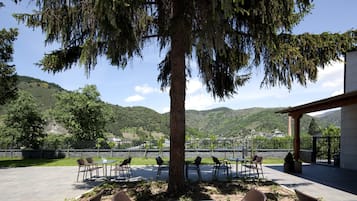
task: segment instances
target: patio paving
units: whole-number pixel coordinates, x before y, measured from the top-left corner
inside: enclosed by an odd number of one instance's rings
[[[67,198],[74,198],[78,196],[99,184],[99,182],[76,182],[77,167],[21,167],[17,168],[0,168],[1,181],[0,184],[1,193],[0,198],[1,201],[21,201],[25,200],[30,201],[63,201]]]
[[[303,166],[302,174],[288,174],[283,172],[283,165],[266,165],[264,169],[264,173],[267,178],[279,184],[287,187],[290,189],[297,189],[303,192],[318,198],[321,198],[325,201],[357,201],[357,171],[348,170],[332,167],[320,165],[313,165],[307,164]]]
[[[77,167],[34,167],[12,168],[0,168],[1,181],[0,183],[1,195],[0,200],[23,201],[21,200],[34,201],[65,201],[63,200],[77,197],[95,186],[100,184],[102,181],[92,182],[94,181],[76,182]],[[294,175],[283,173],[281,165],[270,165],[264,167],[264,174],[265,178],[272,180],[277,183],[292,189],[298,189],[308,194],[321,198],[325,201],[357,201],[356,185],[357,172],[338,172],[342,169],[324,169],[324,167],[308,166],[304,166],[303,174]],[[151,180],[156,178],[156,169],[152,166],[132,166],[134,177]],[[212,180],[211,166],[205,165],[201,169],[203,180]],[[199,179],[197,175],[193,170],[189,174],[189,178],[193,180]],[[168,171],[163,171],[159,179],[166,180],[168,176]],[[334,181],[341,184],[340,186],[328,185]],[[351,190],[338,190],[346,187]],[[232,170],[235,176],[235,168],[233,165]]]

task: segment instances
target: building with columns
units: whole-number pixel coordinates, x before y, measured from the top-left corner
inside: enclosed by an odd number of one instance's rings
[[[293,107],[288,108],[278,112],[281,113],[288,113],[289,117],[292,117],[294,124],[293,123],[294,149],[294,159],[300,159],[300,120],[303,114],[325,110],[335,108],[341,107],[341,122],[340,155],[340,167],[347,169],[357,170],[357,51],[353,51],[346,53],[345,58],[344,89],[344,93],[340,95]]]

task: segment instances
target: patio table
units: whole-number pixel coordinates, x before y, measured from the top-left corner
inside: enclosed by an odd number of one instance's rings
[[[104,177],[108,177],[107,172],[107,168],[108,164],[112,164],[118,161],[116,160],[109,160],[103,159],[99,162],[97,163],[103,165],[103,175]]]
[[[241,175],[244,175],[242,174],[243,172],[243,166],[246,167],[243,165],[247,163],[251,161],[250,160],[242,158],[231,158],[227,160],[236,162],[236,175],[237,179],[239,177],[239,173],[238,168],[239,163],[241,164],[240,171]],[[246,170],[245,168],[244,173]]]

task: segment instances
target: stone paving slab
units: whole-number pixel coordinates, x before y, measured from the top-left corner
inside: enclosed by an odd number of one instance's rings
[[[25,200],[30,201],[63,201],[66,199],[74,198],[89,190],[94,186],[99,184],[99,182],[76,182],[77,167],[29,167],[7,168],[0,168],[1,181],[0,184],[0,201],[21,201]]]
[[[332,178],[334,169],[325,169],[328,167],[315,167],[315,166],[308,170],[308,167],[303,167],[303,172],[301,176],[289,174],[282,172],[282,165],[268,165],[264,167],[264,174],[266,178],[286,187],[292,190],[297,189],[305,193],[318,198],[322,198],[323,201],[357,201],[357,195],[344,191],[338,189],[324,184],[328,179],[332,181],[335,180],[335,181],[340,180],[339,182],[350,181],[349,175],[345,175],[345,179],[343,173],[339,175],[341,178]],[[313,174],[312,171],[316,172],[314,173],[317,176],[315,177],[320,179],[320,183],[317,179],[312,180],[301,177],[304,175],[304,170],[309,174]],[[353,182],[356,182],[357,177],[355,177]],[[343,183],[343,185],[350,185],[347,183]],[[349,184],[354,186],[354,183]]]
[[[33,167],[11,168],[0,168],[0,201],[63,201],[67,198],[68,199],[77,197],[89,190],[99,184],[103,181],[92,182],[94,181],[81,181],[81,176],[79,182],[76,181],[77,169],[76,165],[71,167]],[[281,171],[274,166],[264,166],[264,174],[265,178],[269,179],[292,190],[296,189],[319,198],[323,198],[323,201],[357,201],[357,195],[336,189],[320,183],[293,175],[287,174]],[[133,166],[133,176],[145,179],[152,180],[156,179],[156,166]],[[208,181],[212,179],[212,175],[211,166],[205,165],[201,167],[201,172],[203,180]],[[199,179],[196,172],[191,170],[188,177],[193,180]],[[157,179],[163,180],[167,180],[168,175],[168,171],[163,171],[161,176]],[[235,175],[235,165],[232,166],[233,176]],[[318,168],[313,171],[321,171]],[[322,172],[328,177],[328,173]]]

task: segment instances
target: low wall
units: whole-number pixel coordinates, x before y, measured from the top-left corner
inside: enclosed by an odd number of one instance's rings
[[[45,150],[28,150],[24,151],[20,149],[0,149],[0,158],[6,157],[9,158],[61,158],[65,157],[70,158],[96,157],[119,158],[124,158],[129,156],[134,157],[145,157],[154,158],[159,155],[159,151],[156,149],[151,149],[147,150],[143,149],[136,150],[120,149],[77,149]],[[211,151],[207,149],[185,149],[185,158],[193,158],[197,156],[201,156],[203,158],[207,158],[213,156],[220,158],[242,158],[243,156],[242,150],[232,149],[223,149]],[[262,156],[266,158],[284,158],[290,150],[280,149],[259,149],[255,150],[255,154]],[[245,150],[244,153],[244,157],[250,157],[252,153],[251,150]],[[162,150],[164,151],[160,154],[164,157],[169,157],[169,150]]]
[[[303,162],[312,163],[313,161],[312,150],[300,150],[300,158]]]

